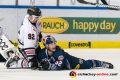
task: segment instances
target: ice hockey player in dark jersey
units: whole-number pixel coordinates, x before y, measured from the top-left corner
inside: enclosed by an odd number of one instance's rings
[[[70,55],[58,46],[56,44],[57,42],[54,37],[53,37],[49,35],[47,35],[47,36],[43,38],[43,41],[42,39],[44,46],[45,44],[45,48],[41,50],[41,51],[38,55],[39,60],[40,64],[40,68],[38,69],[43,70],[56,70],[71,69],[89,69],[97,67],[101,67],[111,69],[113,69],[113,65],[110,63],[104,61],[96,60],[86,60],[72,56],[73,55]]]

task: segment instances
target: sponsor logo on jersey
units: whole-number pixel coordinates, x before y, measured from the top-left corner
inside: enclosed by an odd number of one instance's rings
[[[83,60],[81,59],[79,59],[79,63],[82,64],[83,64]]]
[[[80,64],[78,64],[75,68],[75,69],[79,69],[80,68]]]
[[[41,32],[43,33],[50,34],[56,34],[61,33],[65,31],[69,28],[69,25],[67,21],[61,18],[55,17],[44,17],[46,18],[42,18],[41,21],[42,28]]]
[[[63,60],[64,58],[62,55],[58,57],[58,60]]]
[[[35,28],[33,26],[33,31],[35,31]]]
[[[41,25],[41,22],[38,24]]]

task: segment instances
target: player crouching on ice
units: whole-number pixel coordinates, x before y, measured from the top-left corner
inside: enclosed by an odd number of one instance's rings
[[[6,36],[2,34],[1,36],[0,34],[0,54],[6,59],[5,66],[8,68],[14,65],[16,66],[13,68],[29,68],[33,69],[34,67],[32,66],[35,66],[35,70],[37,66],[38,68],[38,63],[36,61],[37,58],[36,57],[32,58],[29,62],[27,55],[25,55],[25,52],[21,53],[16,49],[16,48],[9,40]]]
[[[49,35],[43,38],[43,42],[45,46],[44,50],[43,48],[42,51],[38,54],[40,65],[41,67],[38,69],[43,70],[56,70],[71,69],[89,69],[97,67],[101,67],[111,69],[113,69],[113,65],[110,63],[98,60],[86,60],[72,56],[67,53],[62,49],[58,46],[56,44],[57,42],[54,37],[53,37]]]

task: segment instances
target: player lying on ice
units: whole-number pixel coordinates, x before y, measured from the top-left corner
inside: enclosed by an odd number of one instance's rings
[[[43,48],[42,50],[38,55],[39,60],[41,68],[40,66],[40,70],[56,70],[71,69],[90,69],[96,67],[101,67],[111,69],[113,69],[113,65],[110,63],[98,60],[86,60],[72,56],[70,55],[58,46],[57,45],[56,46],[57,42],[54,37],[53,37],[49,35],[43,38],[43,43],[45,46],[44,50]]]
[[[23,56],[7,38],[3,35],[2,35],[0,39],[0,52],[1,54],[6,60],[5,66],[8,68],[9,68],[14,65],[16,65],[16,67],[21,68],[27,68],[36,69],[36,67],[38,68],[41,70],[55,70],[72,69],[90,69],[96,67],[101,67],[106,68],[113,69],[113,65],[110,63],[102,61],[96,60],[86,60],[72,56],[65,52],[64,51],[64,50],[60,48],[60,47],[56,45],[57,41],[51,36],[49,36],[49,35],[44,38],[43,37],[43,42],[46,48],[42,49],[40,53],[39,51],[38,58],[38,62],[36,62],[36,57],[33,58],[32,61],[27,58],[27,55],[25,55]],[[39,62],[40,63],[39,67],[38,66]]]

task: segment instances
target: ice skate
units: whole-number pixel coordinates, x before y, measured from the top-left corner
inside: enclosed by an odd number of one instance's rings
[[[113,69],[114,68],[113,64],[103,61],[103,67],[106,68]]]
[[[5,64],[7,68],[8,68],[13,65],[17,63],[19,59],[16,55],[15,57],[11,58],[5,62],[7,63]]]

